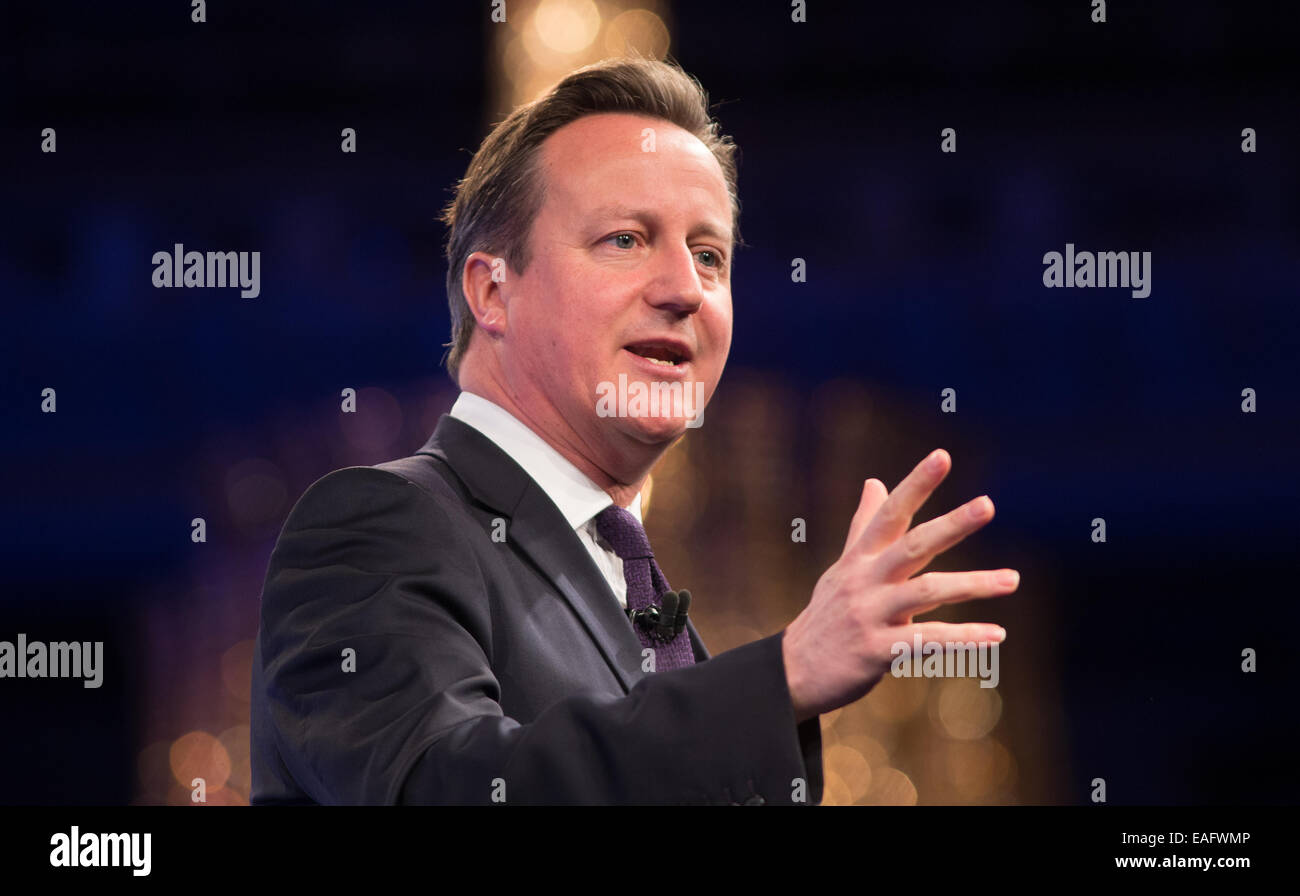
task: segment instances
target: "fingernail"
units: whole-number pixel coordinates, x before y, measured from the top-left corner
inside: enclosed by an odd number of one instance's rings
[[[936,473],[940,471],[943,465],[943,456],[937,448],[930,456],[927,461],[927,468],[929,472]]]
[[[1000,584],[1006,587],[1014,587],[1018,585],[1020,578],[1018,571],[1014,570],[1006,570],[1001,573],[999,577]]]
[[[992,508],[991,502],[987,495],[985,495],[972,501],[969,506],[969,514],[972,519],[977,520],[983,519],[990,515]]]
[[[994,627],[991,639],[997,642],[1003,642],[1006,638],[1006,630],[1000,627]]]

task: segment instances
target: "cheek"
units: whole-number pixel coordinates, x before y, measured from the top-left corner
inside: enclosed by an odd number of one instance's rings
[[[568,272],[560,300],[553,309],[555,315],[550,325],[555,327],[562,341],[573,348],[577,356],[590,357],[611,351],[612,336],[625,328],[627,310],[633,303],[625,297],[636,293],[629,286],[601,272],[583,268],[576,268]]]
[[[539,358],[554,357],[551,353],[558,350],[568,342],[568,332],[571,328],[572,297],[565,292],[566,272],[535,258],[527,274],[528,280],[525,293],[521,298],[522,309],[516,319],[527,329],[523,339],[533,348]]]
[[[707,322],[709,337],[718,352],[725,353],[729,346],[732,333],[732,312],[729,298],[724,300],[719,300],[711,309]]]

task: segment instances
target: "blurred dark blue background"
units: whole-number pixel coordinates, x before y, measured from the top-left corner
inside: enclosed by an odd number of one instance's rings
[[[824,524],[838,540],[866,475],[894,483],[933,446],[951,450],[956,468],[929,513],[988,492],[999,515],[967,565],[1021,567],[1022,592],[996,614],[1010,629],[1004,665],[1032,650],[1032,677],[1053,681],[1052,697],[1017,723],[1056,744],[1015,800],[1085,803],[1096,775],[1119,804],[1296,801],[1295,553],[1300,159],[1295,40],[1300,17],[1286,3],[1110,5],[1107,24],[1091,24],[1086,3],[811,5],[807,24],[791,25],[787,5],[687,2],[671,7],[672,56],[702,81],[741,150],[742,249],[734,272],[735,342],[718,403],[733,380],[791,398],[773,411],[797,422],[828,383],[853,383],[889,414],[880,452],[842,483],[848,510]],[[25,5],[7,16],[3,158],[4,429],[1,638],[105,639],[109,666],[100,692],[66,682],[1,682],[0,803],[167,800],[167,784],[149,780],[149,754],[211,718],[238,718],[241,652],[256,628],[257,587],[279,524],[307,483],[337,466],[378,462],[417,449],[455,393],[438,364],[448,335],[439,211],[493,118],[488,4],[226,4],[195,25],[182,3]],[[151,255],[178,242],[198,250],[260,250],[262,291],[153,289]],[[1043,253],[1078,248],[1153,252],[1152,294],[1042,287]],[[339,391],[357,387],[371,416],[339,423]],[[181,686],[195,657],[213,657],[212,686]],[[1033,737],[1012,736],[1021,768],[1035,767]],[[817,414],[854,417],[853,403],[820,401]],[[357,129],[358,153],[339,152],[340,128]],[[939,413],[940,390],[957,389],[958,414]],[[58,153],[40,153],[41,128],[57,128]],[[208,519],[208,543],[190,542],[190,519]],[[938,152],[943,127],[957,129],[958,153]],[[57,388],[58,413],[40,413],[42,388]],[[1107,519],[1108,543],[1091,543],[1092,518]],[[807,259],[808,283],[791,283],[793,257]],[[1245,647],[1259,651],[1259,672],[1240,672]],[[1257,130],[1258,152],[1241,152],[1242,128]],[[1240,411],[1245,387],[1257,390],[1258,413]],[[798,496],[798,478],[772,486]],[[233,721],[216,739],[238,740]]]

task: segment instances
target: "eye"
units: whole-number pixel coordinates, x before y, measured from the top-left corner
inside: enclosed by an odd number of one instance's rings
[[[634,248],[636,244],[636,238],[633,234],[625,232],[613,235],[607,239],[607,241],[614,240],[618,248],[629,249]]]
[[[722,253],[712,249],[703,249],[696,252],[696,255],[706,267],[717,272],[722,272],[726,270],[726,260]]]

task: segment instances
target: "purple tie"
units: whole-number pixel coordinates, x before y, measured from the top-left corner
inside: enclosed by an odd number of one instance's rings
[[[659,605],[659,596],[671,589],[654,558],[648,539],[642,526],[628,510],[612,504],[596,516],[597,531],[623,561],[624,574],[627,585],[627,603],[630,611],[642,610],[647,607]],[[654,649],[655,671],[664,671],[693,665],[695,661],[688,631],[684,629],[667,643],[653,639],[649,632],[637,624],[634,628],[642,646]]]

